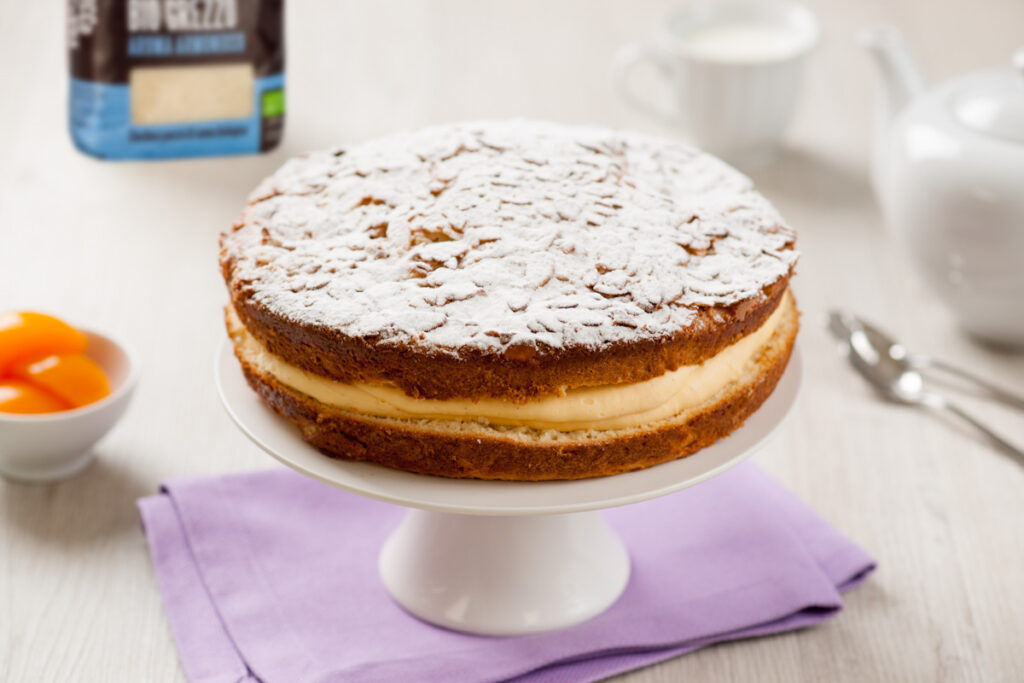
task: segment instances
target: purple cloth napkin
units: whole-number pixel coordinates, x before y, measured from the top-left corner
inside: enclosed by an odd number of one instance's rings
[[[873,559],[750,462],[691,489],[651,501],[608,511],[607,518],[628,543],[633,571],[625,593],[608,611],[579,626],[539,635],[494,638],[466,635],[434,627],[409,616],[390,599],[377,575],[377,555],[383,540],[400,520],[404,509],[349,494],[285,469],[169,482],[161,494],[138,501],[168,618],[186,676],[194,682],[401,681],[590,681],[661,661],[716,642],[780,632],[817,624],[836,614],[842,606],[840,592],[856,586],[874,567]]]

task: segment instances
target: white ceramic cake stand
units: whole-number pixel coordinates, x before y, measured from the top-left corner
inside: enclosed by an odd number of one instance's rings
[[[428,622],[451,629],[483,635],[512,635],[541,632],[580,623],[602,612],[618,599],[629,579],[630,564],[626,547],[597,510],[638,502],[671,493],[709,479],[749,457],[781,423],[794,404],[801,381],[801,359],[797,349],[774,393],[739,431],[692,456],[636,472],[588,480],[545,482],[502,482],[452,479],[408,473],[372,464],[330,459],[303,441],[294,425],[276,415],[247,385],[227,341],[217,359],[216,374],[220,395],[230,415],[246,435],[276,459],[300,472],[347,491],[412,509],[384,544],[379,559],[379,571],[389,593],[407,611]]]

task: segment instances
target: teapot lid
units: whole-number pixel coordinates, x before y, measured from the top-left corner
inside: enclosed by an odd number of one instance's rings
[[[1010,71],[989,72],[969,79],[953,98],[953,112],[960,123],[973,130],[1013,142],[1024,144],[1024,47],[1014,55],[1014,69]]]

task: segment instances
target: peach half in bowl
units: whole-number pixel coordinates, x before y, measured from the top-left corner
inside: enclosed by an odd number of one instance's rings
[[[21,414],[0,412],[0,474],[12,480],[41,483],[61,480],[77,474],[89,464],[93,457],[92,446],[116,424],[127,407],[138,379],[138,364],[134,354],[123,344],[106,335],[86,329],[81,329],[88,341],[83,355],[97,363],[105,374],[110,385],[110,393],[97,401],[77,408],[38,414]]]

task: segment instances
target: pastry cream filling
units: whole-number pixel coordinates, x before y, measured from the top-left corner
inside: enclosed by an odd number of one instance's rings
[[[768,342],[790,305],[789,293],[761,327],[699,364],[684,366],[643,382],[571,389],[561,396],[548,396],[522,403],[493,398],[444,400],[413,398],[394,386],[359,383],[348,384],[314,374],[292,365],[267,350],[239,324],[235,339],[237,352],[258,370],[271,375],[284,384],[330,406],[375,416],[409,419],[474,420],[495,424],[570,431],[585,429],[609,430],[636,427],[662,420],[704,403],[742,375],[745,367]]]

